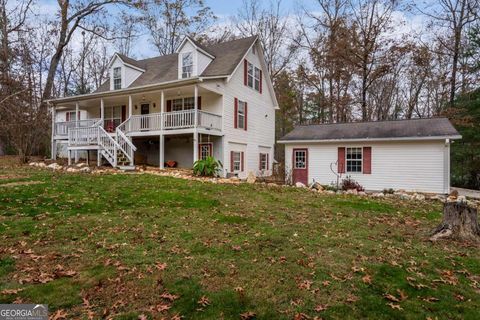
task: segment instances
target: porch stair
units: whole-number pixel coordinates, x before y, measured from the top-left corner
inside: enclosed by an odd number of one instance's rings
[[[68,133],[68,150],[90,150],[94,149],[99,150],[99,154],[109,162],[112,167],[127,171],[135,169],[134,162],[134,153],[137,149],[132,142],[118,126],[114,135],[112,135],[105,130],[101,125],[101,121],[99,121],[89,127],[85,127],[69,128]]]

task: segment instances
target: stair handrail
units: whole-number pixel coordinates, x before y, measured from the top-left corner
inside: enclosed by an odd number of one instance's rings
[[[116,140],[111,137],[110,134],[108,134],[102,126],[98,126],[99,134],[99,139],[98,143],[114,160],[115,163],[116,161],[116,156],[115,154],[117,149],[121,149],[120,145],[118,144]],[[100,138],[100,134],[101,134],[105,137],[112,143],[114,147],[114,150],[113,155],[110,151],[102,142],[102,141]]]
[[[117,127],[116,132],[117,143],[119,144],[119,150],[129,159],[130,163],[133,163],[134,159],[133,158],[133,152],[137,150],[135,146],[125,134],[124,132]],[[122,144],[126,142],[126,148],[124,149]],[[129,149],[130,153],[129,151],[128,153],[126,149]]]

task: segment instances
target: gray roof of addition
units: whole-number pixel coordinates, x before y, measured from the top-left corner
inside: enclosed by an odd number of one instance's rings
[[[340,140],[365,140],[388,139],[420,139],[440,137],[461,138],[458,132],[447,118],[424,118],[420,119],[398,120],[385,121],[363,122],[341,123],[298,126],[279,140],[284,142],[295,141],[317,141]]]

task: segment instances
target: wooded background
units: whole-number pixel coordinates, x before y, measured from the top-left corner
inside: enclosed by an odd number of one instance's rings
[[[299,124],[384,120],[424,117],[448,116],[465,138],[454,143],[452,150],[452,181],[454,185],[480,189],[480,92],[476,90],[479,86],[480,40],[479,0],[396,1],[388,0],[317,0],[307,6],[300,1],[293,12],[285,12],[280,0],[261,1],[244,0],[238,12],[233,12],[231,17],[219,19],[203,0],[60,0],[48,3],[48,10],[41,12],[45,2],[38,0],[0,0],[0,137],[6,152],[18,154],[25,160],[32,154],[48,155],[50,126],[47,99],[92,92],[107,79],[107,65],[114,51],[136,58],[144,58],[137,49],[143,47],[160,56],[174,52],[184,35],[189,34],[206,44],[257,34],[265,50],[265,59],[275,86],[280,108],[276,118],[276,134],[278,139]],[[283,161],[282,145],[276,148],[276,160]],[[414,29],[410,23],[412,18],[421,18]]]

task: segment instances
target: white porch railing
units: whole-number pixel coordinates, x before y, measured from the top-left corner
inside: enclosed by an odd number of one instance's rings
[[[68,141],[70,146],[81,146],[98,145],[98,126],[95,127],[76,127],[68,129]]]
[[[218,115],[211,113],[203,111],[199,111],[198,114],[198,126],[203,128],[217,130],[222,130],[222,117]]]
[[[156,131],[163,130],[171,130],[191,128],[195,127],[195,110],[184,110],[182,111],[178,111],[162,113],[158,113],[145,115],[133,115],[118,127],[121,131],[126,132]],[[216,130],[222,131],[222,116],[199,110],[198,113],[198,127]]]
[[[88,119],[76,121],[55,122],[55,135],[68,135],[68,130],[69,128],[84,127],[91,127],[95,125],[102,119],[95,118],[93,119]]]

